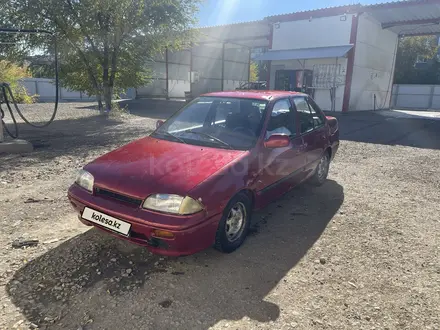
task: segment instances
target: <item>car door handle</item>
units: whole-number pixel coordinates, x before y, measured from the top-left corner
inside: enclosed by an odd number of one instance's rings
[[[302,144],[296,148],[296,153],[300,153],[305,151],[307,147],[307,144],[305,143],[303,144]]]

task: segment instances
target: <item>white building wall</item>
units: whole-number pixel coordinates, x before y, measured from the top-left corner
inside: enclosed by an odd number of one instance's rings
[[[277,61],[272,61],[270,76],[270,89],[275,89],[275,75],[276,70],[298,70],[303,69],[304,64],[304,69],[313,70],[315,65],[326,64],[332,65],[337,63],[335,58],[329,58],[327,59],[319,59],[299,60]],[[344,94],[345,79],[347,66],[347,58],[338,58],[338,64],[340,68],[336,77],[336,105],[335,107],[336,111],[342,111],[342,106]],[[314,95],[314,99],[319,106],[324,110],[331,110],[331,105],[330,90],[326,88],[324,89],[315,89]]]
[[[352,15],[335,16],[318,18],[312,18],[309,20],[304,20],[285,22],[279,23],[279,29],[274,24],[272,46],[272,50],[281,50],[332,46],[349,44],[351,29]]]
[[[136,98],[153,97],[165,97],[166,95],[166,80],[164,79],[152,79],[147,85],[136,88]]]
[[[346,45],[350,43],[350,38],[352,22],[352,14],[318,18],[312,18],[309,20],[302,20],[279,23],[279,28],[276,23],[273,30],[272,50],[281,50],[322,47],[333,46]],[[275,89],[275,76],[277,70],[296,70],[303,69],[313,70],[315,65],[333,65],[337,62],[335,58],[325,58],[321,59],[306,59],[304,68],[304,60],[274,61],[271,62],[270,78],[270,89]],[[336,104],[335,111],[342,111],[347,62],[347,58],[338,58],[338,62],[340,69],[337,75]],[[331,110],[330,88],[317,88],[314,93],[314,98],[319,106],[324,110]]]
[[[395,53],[397,49],[398,38],[397,34],[388,30],[382,29],[380,23],[366,13],[364,13],[359,16],[352,81],[350,96],[349,111],[364,110],[369,110],[374,109],[374,95],[376,95],[376,109],[384,108],[388,108],[390,103],[395,60]]]
[[[188,80],[169,80],[169,90],[168,94],[170,98],[184,98],[185,96],[185,92],[191,91],[190,90],[190,84]]]
[[[190,90],[189,76],[191,56],[189,50],[181,50],[183,51],[168,52],[168,84],[169,90],[167,95],[166,77],[167,77],[166,59],[164,54],[158,54],[154,60],[148,63],[151,70],[153,79],[146,85],[136,89],[137,95],[138,98],[147,97],[165,97],[167,96],[173,98],[185,98],[185,92]]]
[[[236,88],[240,87],[240,85],[246,82],[247,82],[247,78],[245,81],[235,80],[224,80],[224,89],[225,91],[229,91],[236,90]]]
[[[203,42],[208,41],[231,40],[238,37],[237,43],[245,44],[251,47],[267,47],[269,44],[268,36],[270,35],[270,27],[267,21],[263,20],[254,22],[231,24],[222,26],[205,27],[199,29],[200,34],[198,39]]]

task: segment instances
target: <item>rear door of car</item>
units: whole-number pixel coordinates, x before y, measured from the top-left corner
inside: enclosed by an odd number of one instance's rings
[[[325,120],[318,116],[318,114],[315,109],[310,106],[308,97],[304,96],[296,96],[292,98],[298,114],[299,128],[301,137],[303,138],[306,157],[305,174],[307,175],[316,168],[317,164],[323,153],[326,143],[326,139]]]
[[[324,113],[322,111],[312,98],[308,97],[307,100],[312,115],[314,126],[314,137],[315,141],[314,143],[315,147],[313,151],[313,156],[312,160],[319,160],[322,156],[328,145],[328,139],[329,141],[328,133],[328,129],[326,126],[326,122]],[[316,168],[317,163],[312,165]]]

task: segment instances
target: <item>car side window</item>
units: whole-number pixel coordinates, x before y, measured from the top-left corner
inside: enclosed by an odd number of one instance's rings
[[[308,102],[313,118],[314,123],[314,127],[317,128],[323,126],[325,122],[324,115],[317,105],[316,104],[311,98],[308,98]]]
[[[273,107],[267,128],[266,135],[266,139],[273,134],[282,134],[287,135],[292,137],[296,135],[296,129],[294,117],[294,112],[288,99],[283,99],[276,101]]]
[[[302,134],[312,131],[314,128],[314,123],[313,116],[311,112],[305,97],[294,97],[293,99],[298,115],[300,121],[301,133]]]

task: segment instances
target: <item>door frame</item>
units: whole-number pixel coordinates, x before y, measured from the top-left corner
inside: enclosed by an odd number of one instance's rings
[[[304,140],[300,133],[300,127],[298,123],[298,114],[295,105],[292,100],[290,94],[289,96],[278,98],[272,101],[270,105],[269,111],[267,111],[267,116],[261,132],[261,142],[259,145],[260,150],[265,148],[264,144],[268,123],[269,123],[274,106],[278,101],[285,100],[290,104],[290,110],[293,111],[293,117],[295,121],[295,135],[290,136],[291,144],[289,147],[293,150],[294,140],[300,139],[301,151],[299,152],[304,153],[304,150],[302,150],[304,144]],[[257,191],[257,195],[261,196],[272,189],[275,188],[287,180],[291,179],[300,173],[305,171],[305,159],[301,167],[296,170],[274,182],[268,185]]]

